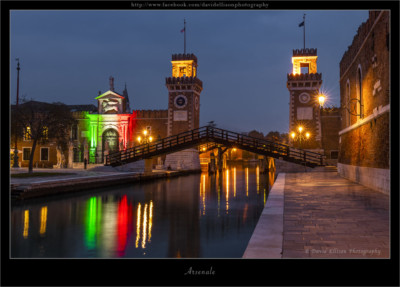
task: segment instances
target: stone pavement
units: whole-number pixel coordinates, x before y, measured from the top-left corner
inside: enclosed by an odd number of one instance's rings
[[[261,216],[243,258],[389,258],[389,217],[389,196],[343,178],[333,171],[329,172],[314,171],[316,172],[278,174],[277,183],[284,174],[284,196],[282,200],[283,225],[280,230],[275,223],[267,222],[267,217]],[[278,256],[276,242],[271,245],[269,232],[278,232],[282,231],[283,238],[280,248],[282,255]],[[279,206],[278,197],[274,197],[274,206]],[[263,214],[268,211],[268,199]],[[270,197],[275,193],[274,186],[270,192]],[[277,192],[279,197],[281,187],[279,187]],[[275,234],[275,242],[277,238],[280,234]]]

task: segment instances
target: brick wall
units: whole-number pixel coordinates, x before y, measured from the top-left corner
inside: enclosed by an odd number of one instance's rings
[[[340,110],[336,109],[331,110],[329,109],[325,109],[321,111],[321,129],[322,135],[321,139],[322,143],[322,148],[324,149],[324,153],[327,159],[331,159],[331,151],[339,151],[339,132],[341,123]]]
[[[363,108],[363,118],[372,116],[378,107],[383,107],[389,104],[389,50],[387,41],[389,33],[389,11],[371,11],[369,19],[359,27],[357,34],[354,38],[352,44],[345,53],[340,63],[340,84],[341,106],[345,106],[348,101],[347,92],[347,85],[349,82],[350,88],[350,93],[349,98],[359,98],[360,84],[358,78],[358,69],[361,68],[361,89]],[[340,137],[340,142],[339,163],[358,166],[376,168],[389,168],[389,113],[386,113],[352,130],[342,133]],[[341,131],[361,121],[360,116],[350,115],[350,122],[345,121],[347,109],[342,109],[342,116]]]

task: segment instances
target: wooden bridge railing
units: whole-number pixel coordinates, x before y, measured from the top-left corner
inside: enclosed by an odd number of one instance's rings
[[[158,155],[170,153],[185,149],[202,144],[212,142],[230,147],[235,147],[256,153],[282,159],[288,161],[304,164],[313,167],[319,165],[323,165],[323,155],[312,152],[294,148],[284,144],[257,138],[209,126],[206,126],[161,139],[150,143],[144,144],[120,151],[111,153],[106,157],[106,165],[115,166]]]

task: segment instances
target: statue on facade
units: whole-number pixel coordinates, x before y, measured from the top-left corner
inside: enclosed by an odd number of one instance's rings
[[[61,154],[62,154],[60,146],[58,146],[56,147],[57,157],[57,163],[56,167],[59,168],[61,168],[62,160]]]

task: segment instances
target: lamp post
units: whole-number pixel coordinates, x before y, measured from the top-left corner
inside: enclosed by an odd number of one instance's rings
[[[293,141],[299,141],[299,146],[301,150],[302,147],[302,141],[307,140],[311,137],[310,133],[306,131],[303,133],[304,128],[301,126],[298,127],[298,132],[297,134],[294,132],[291,133],[291,138],[292,136]]]
[[[151,142],[152,142],[153,139],[150,135],[147,129],[143,130],[143,138],[140,136],[139,135],[137,139],[139,143],[140,144],[147,144]]]
[[[14,155],[14,159],[13,168],[19,168],[19,167],[18,158],[19,160],[18,154],[17,141],[18,137],[17,136],[18,132],[18,128],[16,125],[15,130],[15,140]],[[19,97],[19,75],[20,67],[19,58],[15,59],[18,61],[17,68],[17,92],[16,105],[16,109],[18,109]]]

